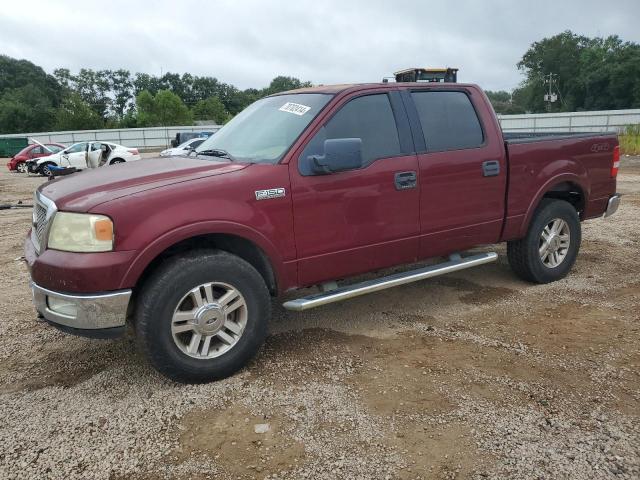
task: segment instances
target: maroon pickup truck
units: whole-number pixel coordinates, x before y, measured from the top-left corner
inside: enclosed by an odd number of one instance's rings
[[[73,175],[44,184],[36,191],[32,229],[25,246],[36,309],[48,322],[65,331],[92,337],[112,337],[122,334],[129,322],[152,365],[173,380],[204,383],[236,372],[256,353],[266,336],[272,298],[292,290],[317,285],[320,293],[284,302],[285,309],[303,310],[394,286],[494,261],[496,253],[462,254],[473,246],[506,242],[508,260],[518,277],[541,284],[565,277],[575,262],[581,242],[581,221],[614,213],[619,203],[616,187],[619,153],[616,134],[504,135],[487,98],[478,86],[459,84],[390,83],[315,87],[282,93],[256,101],[196,149],[189,158],[151,159]],[[400,272],[355,284],[349,276],[440,258]]]

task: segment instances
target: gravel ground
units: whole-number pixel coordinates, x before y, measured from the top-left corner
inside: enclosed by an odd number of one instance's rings
[[[562,281],[540,287],[517,280],[508,268],[503,245],[495,248],[501,256],[497,263],[302,313],[286,312],[275,302],[271,334],[257,359],[233,378],[207,385],[187,386],[171,383],[149,368],[130,337],[115,341],[90,340],[66,335],[37,321],[31,302],[21,246],[30,222],[29,209],[0,211],[0,310],[4,315],[0,327],[0,478],[5,479],[204,479],[249,478],[282,479],[385,478],[640,479],[640,261],[638,253],[640,224],[640,158],[623,158],[618,190],[626,194],[619,212],[610,219],[585,222],[582,251],[571,275]],[[31,202],[32,191],[43,179],[0,172],[0,202]]]

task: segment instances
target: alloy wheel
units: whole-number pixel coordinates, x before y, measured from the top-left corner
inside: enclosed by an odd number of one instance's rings
[[[542,231],[539,243],[539,254],[543,265],[548,268],[554,268],[560,265],[566,257],[569,250],[571,238],[570,229],[568,223],[564,220],[559,218],[555,218],[548,223]]]
[[[171,323],[171,332],[175,344],[182,352],[191,357],[199,359],[208,359],[217,357],[225,353],[236,345],[242,336],[247,323],[248,313],[246,301],[240,292],[229,284],[218,282],[210,282],[195,287],[182,297],[174,311]]]

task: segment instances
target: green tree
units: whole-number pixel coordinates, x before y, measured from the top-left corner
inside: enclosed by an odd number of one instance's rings
[[[532,44],[518,64],[518,68],[525,74],[526,78],[514,94],[528,111],[543,112],[548,108],[543,97],[548,88],[544,78],[551,73],[557,75],[557,84],[554,89],[560,96],[559,101],[551,105],[551,111],[572,111],[602,109],[636,108],[640,105],[640,45],[629,42],[623,42],[619,37],[593,38],[577,35],[570,31],[566,31]]]
[[[108,80],[109,82],[110,92],[113,97],[111,110],[118,119],[122,119],[128,110],[132,108],[134,104],[133,91],[134,87],[132,78],[130,72],[124,69],[118,69],[120,70],[111,71]]]
[[[506,91],[491,91],[487,90],[485,92],[491,103],[496,113],[501,114],[510,114],[525,113],[524,107],[513,102],[512,94]]]
[[[63,90],[54,76],[45,73],[43,69],[26,60],[18,60],[4,55],[0,55],[0,96],[7,90],[20,88],[28,85],[32,85],[41,91],[42,94],[49,99],[50,103],[56,108],[59,104],[63,95]]]
[[[7,89],[0,97],[0,133],[24,133],[46,131],[52,129],[54,114],[54,110],[51,99],[47,95],[40,87],[33,84],[28,84],[19,88]]]
[[[71,93],[63,102],[56,112],[55,121],[55,129],[60,131],[71,130],[76,130],[99,129],[104,127],[104,120],[76,93]]]
[[[216,97],[210,97],[207,99],[198,101],[193,108],[193,115],[195,120],[212,120],[219,124],[224,124],[229,120],[230,116],[226,110],[224,104]]]
[[[138,112],[137,119],[138,126],[158,126],[181,125],[189,125],[193,123],[193,120],[191,112],[177,95],[167,90],[159,90],[155,96],[144,89],[137,97],[136,103]]]
[[[312,86],[310,82],[303,82],[298,79],[294,77],[284,76],[276,76],[271,82],[269,86],[266,90],[266,94],[269,95],[280,92],[290,90]]]

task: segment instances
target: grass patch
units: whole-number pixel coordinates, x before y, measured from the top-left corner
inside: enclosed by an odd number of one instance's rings
[[[629,155],[640,155],[640,124],[636,125],[630,125],[626,126],[622,133],[620,134],[619,138],[621,153]]]

